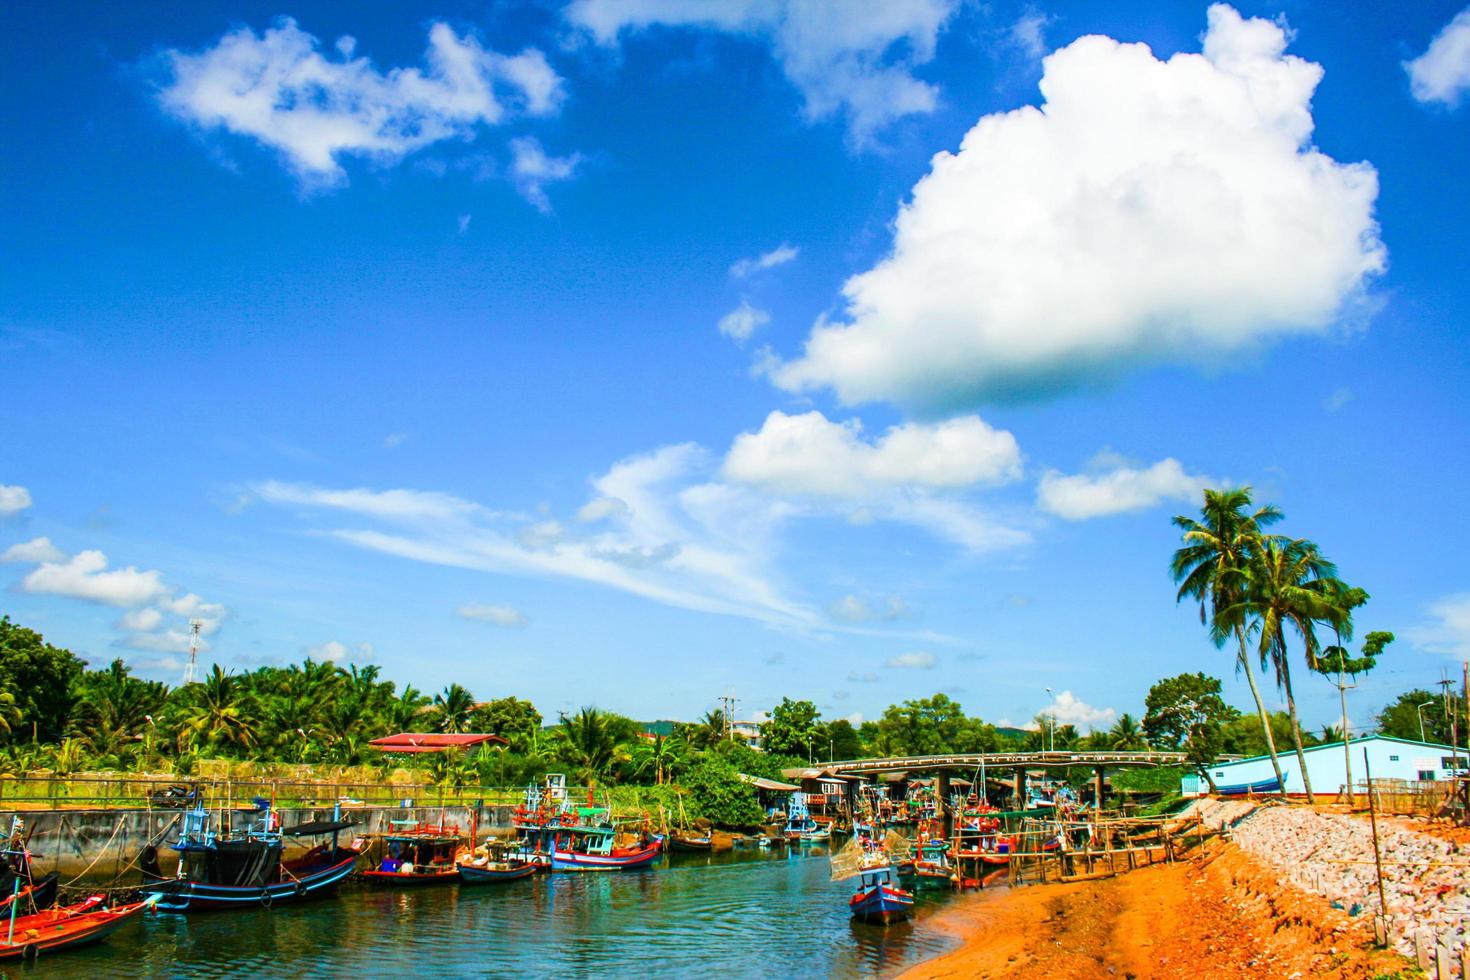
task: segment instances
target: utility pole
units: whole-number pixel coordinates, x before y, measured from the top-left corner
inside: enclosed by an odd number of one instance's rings
[[[197,681],[197,652],[200,635],[203,623],[202,619],[191,619],[189,623],[190,631],[189,659],[186,665],[183,680],[183,687]]]
[[[1447,719],[1450,723],[1452,751],[1458,744],[1458,726],[1457,722],[1458,708],[1453,703],[1455,699],[1453,691],[1453,681],[1446,676],[1439,682],[1443,689],[1444,707]]]
[[[723,737],[727,739],[733,738],[733,726],[735,718],[735,705],[740,702],[732,693],[718,698],[722,706],[722,716],[724,720],[724,728]]]
[[[1347,689],[1356,685],[1345,684],[1343,671],[1339,670],[1336,684],[1340,694],[1342,717],[1342,735],[1345,759],[1345,769],[1349,807],[1350,811],[1355,804],[1355,795],[1353,783],[1352,762],[1350,748],[1350,740],[1349,719],[1345,693]]]

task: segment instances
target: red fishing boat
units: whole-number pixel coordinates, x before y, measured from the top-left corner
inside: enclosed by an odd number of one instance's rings
[[[0,929],[4,929],[4,938],[0,940],[0,959],[30,958],[44,952],[52,952],[101,941],[129,921],[136,918],[158,901],[157,895],[140,902],[109,908],[100,894],[73,906],[53,908],[29,915],[18,915],[8,920],[0,920]]]
[[[378,866],[360,873],[370,884],[390,886],[411,886],[444,883],[460,880],[457,861],[469,851],[457,825],[443,824],[434,825],[419,823],[381,837],[385,844],[385,854]]]

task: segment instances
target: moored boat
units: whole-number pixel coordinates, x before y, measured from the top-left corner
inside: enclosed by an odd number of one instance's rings
[[[178,872],[172,880],[159,877],[156,866],[143,868],[149,880],[143,887],[144,894],[156,897],[157,910],[174,912],[265,907],[332,894],[353,869],[359,853],[357,847],[340,848],[337,834],[353,824],[339,819],[312,821],[281,831],[278,816],[267,800],[258,799],[254,810],[234,813],[235,824],[219,831],[212,826],[213,815],[200,805],[184,813],[178,838],[171,846],[180,856]],[[318,845],[295,859],[283,860],[284,837],[321,836],[331,834],[331,843]]]
[[[530,863],[509,861],[487,861],[482,864],[467,862],[458,864],[455,869],[461,881],[466,884],[504,883],[530,877],[537,871],[536,866]]]
[[[155,895],[138,902],[109,908],[100,895],[72,906],[48,908],[40,912],[0,920],[0,929],[4,929],[4,938],[0,940],[0,960],[30,957],[99,942],[158,902],[160,897]]]
[[[852,917],[865,923],[885,925],[907,919],[912,911],[914,901],[913,894],[903,889],[894,881],[892,869],[888,867],[866,869],[861,873],[858,889],[849,900],[849,907]]]
[[[820,822],[813,818],[809,811],[804,793],[796,792],[791,795],[786,823],[781,834],[788,842],[805,843],[816,843],[830,840],[833,828],[832,821]]]
[[[360,872],[369,884],[396,887],[435,884],[460,880],[457,861],[469,851],[457,825],[412,823],[394,832],[382,835],[385,848],[384,856],[377,866]]]

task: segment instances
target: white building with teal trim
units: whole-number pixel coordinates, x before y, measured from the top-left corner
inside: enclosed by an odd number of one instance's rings
[[[1401,739],[1382,735],[1369,735],[1350,739],[1353,781],[1361,792],[1369,767],[1374,779],[1393,779],[1411,781],[1440,781],[1462,774],[1470,767],[1466,750],[1440,744]],[[1245,793],[1248,786],[1255,793],[1275,793],[1275,775],[1268,755],[1215,764],[1209,769],[1218,791],[1224,794]],[[1336,797],[1347,782],[1343,742],[1335,742],[1306,748],[1304,753],[1314,794],[1319,797]],[[1287,793],[1291,795],[1304,795],[1305,787],[1301,777],[1300,764],[1294,749],[1288,744],[1278,744],[1278,756]],[[1190,773],[1181,780],[1181,792],[1188,797],[1208,793],[1207,780]]]

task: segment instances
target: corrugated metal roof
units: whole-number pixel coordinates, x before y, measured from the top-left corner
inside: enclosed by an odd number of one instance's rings
[[[385,752],[396,753],[413,753],[438,752],[453,748],[466,748],[491,742],[508,745],[507,740],[495,734],[483,733],[451,734],[447,733],[400,733],[372,740],[368,744]]]

